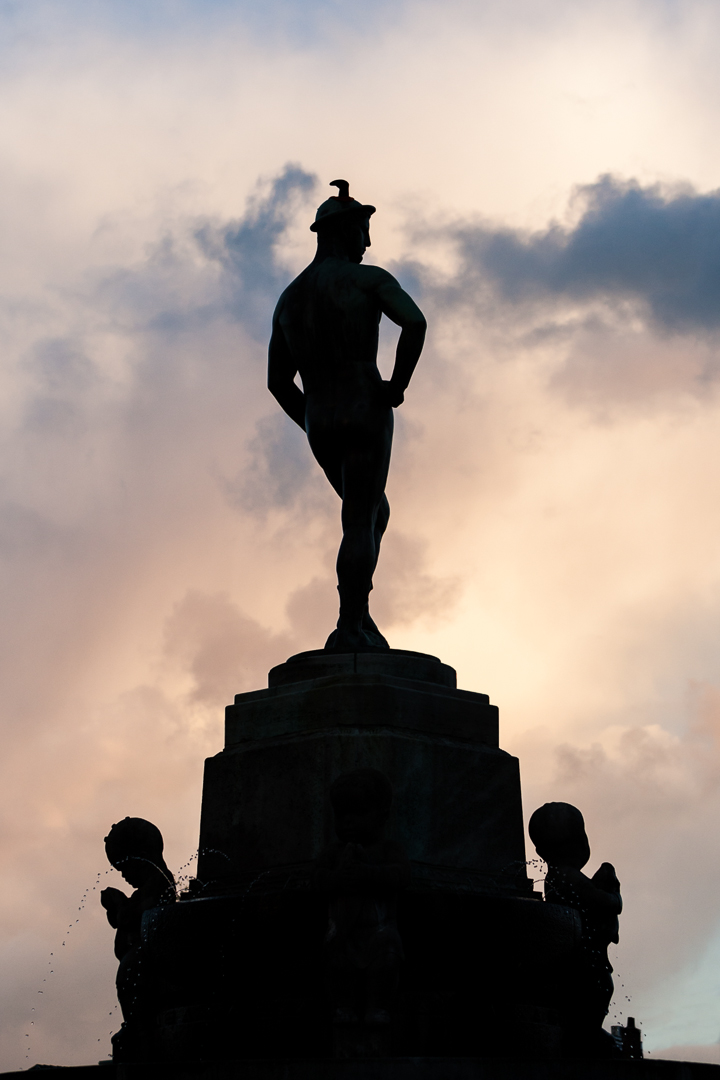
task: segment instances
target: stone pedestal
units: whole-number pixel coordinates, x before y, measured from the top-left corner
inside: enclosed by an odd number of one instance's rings
[[[225,750],[206,762],[202,810],[198,875],[203,880],[250,881],[260,875],[298,879],[333,837],[332,816],[327,798],[328,786],[339,773],[367,765],[383,771],[393,783],[395,799],[387,834],[402,843],[413,863],[416,886],[490,892],[532,893],[526,873],[518,760],[498,748],[498,712],[485,695],[456,689],[455,671],[431,656],[392,650],[386,653],[332,654],[321,652],[300,654],[270,672],[268,689],[238,695],[226,712]]]
[[[563,1057],[563,1031],[554,979],[580,938],[580,917],[575,909],[541,902],[526,874],[518,761],[498,748],[498,715],[486,696],[456,689],[454,671],[431,656],[394,651],[369,654],[304,653],[270,671],[268,689],[240,695],[227,710],[225,750],[206,762],[198,881],[178,902],[146,912],[142,924],[142,979],[153,988],[154,1013],[146,1017],[143,1043],[149,1060],[66,1070],[81,1079],[151,1080],[189,1076],[197,1080],[538,1080],[670,1080],[720,1075],[720,1067],[659,1061],[570,1060]],[[379,768],[390,778],[396,795],[388,834],[404,846],[412,861],[412,884],[398,899],[398,925],[406,956],[393,1023],[383,1030],[333,1031],[324,980],[323,938],[328,918],[327,899],[310,888],[311,865],[333,835],[327,788],[340,772],[363,766]]]
[[[412,884],[399,896],[398,925],[405,953],[400,992],[390,1031],[383,1033],[381,1053],[396,1056],[555,1055],[561,1033],[552,1006],[551,973],[580,936],[577,911],[540,902],[526,871],[518,761],[498,747],[498,714],[485,695],[457,689],[454,670],[430,655],[394,651],[360,654],[303,653],[270,671],[268,689],[239,695],[226,712],[225,750],[206,762],[197,884],[178,904],[148,913],[143,930],[147,965],[163,988],[155,1034],[158,1060],[294,1058],[332,1058],[338,1051],[338,1032],[333,1033],[324,977],[323,937],[328,923],[327,899],[310,888],[314,861],[335,835],[327,788],[341,772],[369,765],[386,773],[394,788],[394,803],[386,834],[403,845],[412,863]],[[353,1034],[355,1049],[365,1043]]]

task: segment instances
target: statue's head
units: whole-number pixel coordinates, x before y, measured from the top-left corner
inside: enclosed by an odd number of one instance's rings
[[[105,850],[109,861],[113,867],[121,872],[126,881],[135,888],[142,886],[158,870],[165,875],[168,871],[163,858],[163,839],[159,829],[149,821],[139,818],[128,817],[113,825],[105,839]]]
[[[338,187],[338,195],[329,197],[317,210],[315,220],[309,228],[318,235],[318,248],[330,247],[343,253],[352,262],[360,263],[365,251],[370,245],[369,220],[376,208],[372,205],[360,203],[349,195],[349,183],[344,180],[335,180],[330,185]]]
[[[552,802],[543,805],[533,813],[529,823],[529,833],[539,855],[549,864],[572,866],[580,870],[590,859],[590,847],[585,828],[583,816],[580,810],[570,804],[559,802]]]
[[[393,795],[391,783],[383,773],[371,768],[364,768],[342,774],[333,781],[329,794],[334,813],[336,833],[340,842],[367,844],[375,842],[380,838],[391,809]]]

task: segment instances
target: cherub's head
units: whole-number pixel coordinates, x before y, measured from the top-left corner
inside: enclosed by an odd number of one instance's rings
[[[391,807],[393,794],[390,782],[384,774],[372,768],[365,768],[342,774],[335,779],[330,788],[330,800],[334,810],[336,835],[341,842],[367,844],[375,842],[380,838]]]
[[[590,849],[582,814],[577,808],[567,803],[554,802],[545,804],[534,812],[529,823],[529,833],[539,855],[550,865],[562,865],[571,866],[579,870],[587,863],[590,857]]]
[[[108,859],[114,868],[120,871],[127,882],[135,888],[139,888],[160,871],[165,877],[169,874],[163,858],[163,838],[158,828],[146,819],[127,817],[118,823],[114,824],[105,840],[105,848]]]

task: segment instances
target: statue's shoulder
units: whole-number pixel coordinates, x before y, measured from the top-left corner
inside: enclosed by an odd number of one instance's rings
[[[374,289],[391,284],[397,284],[396,278],[386,270],[378,266],[370,264],[361,264],[353,266],[359,285],[367,289]]]
[[[389,270],[383,270],[382,267],[377,267],[365,262],[360,262],[362,263],[355,267],[362,279],[374,285],[385,285],[396,280]]]
[[[286,309],[301,300],[304,293],[308,280],[309,273],[312,269],[312,265],[306,268],[287,286],[281,294],[277,302],[275,310],[275,319],[279,318],[280,314]]]

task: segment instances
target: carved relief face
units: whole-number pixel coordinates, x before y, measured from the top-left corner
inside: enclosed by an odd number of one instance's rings
[[[341,842],[365,844],[376,842],[380,837],[388,815],[384,808],[379,808],[371,793],[367,790],[351,789],[341,793],[340,797],[336,798],[334,810],[336,835]]]

